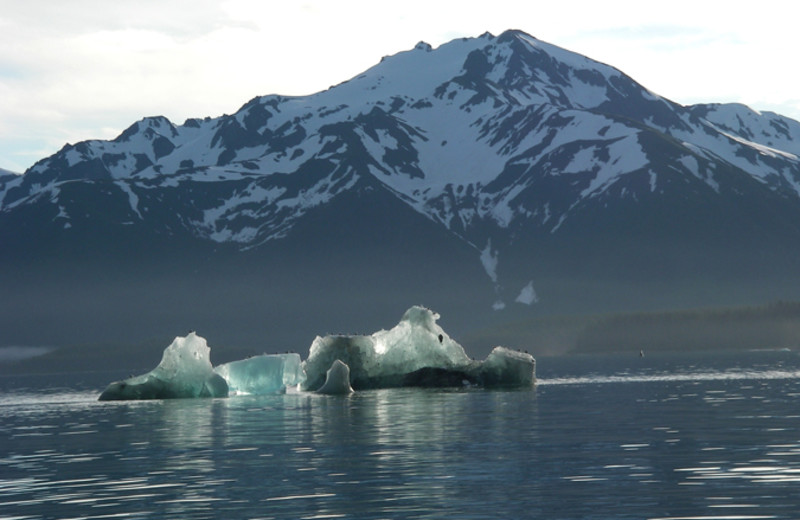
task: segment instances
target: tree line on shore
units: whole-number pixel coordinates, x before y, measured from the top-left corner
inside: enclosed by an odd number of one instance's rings
[[[560,355],[578,353],[647,352],[762,349],[773,348],[800,348],[800,301],[793,302],[780,301],[763,305],[740,307],[709,308],[565,316],[543,316],[528,320],[509,323],[469,335],[464,341],[470,345],[501,344],[515,348],[523,348],[535,355]]]
[[[580,332],[571,351],[579,352],[607,352],[637,350],[669,351],[734,350],[769,348],[789,348],[800,347],[800,302],[777,302],[761,306],[618,314],[594,320]]]

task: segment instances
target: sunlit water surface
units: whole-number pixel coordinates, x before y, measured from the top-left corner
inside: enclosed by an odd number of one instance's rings
[[[277,519],[374,518],[733,519],[800,518],[800,355],[791,351],[685,356],[610,356],[538,359],[538,388],[524,391],[444,390],[405,389],[361,392],[345,397],[293,394],[259,397],[138,402],[97,402],[97,397],[104,384],[127,374],[0,377],[0,518],[273,518]]]

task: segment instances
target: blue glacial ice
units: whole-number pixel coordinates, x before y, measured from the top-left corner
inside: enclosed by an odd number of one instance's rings
[[[210,360],[210,350],[205,339],[192,332],[185,337],[178,337],[164,350],[161,362],[156,368],[146,374],[129,378],[122,381],[111,383],[100,395],[99,400],[123,400],[210,397],[224,397],[228,395],[228,384],[221,376],[214,372]]]
[[[297,386],[306,378],[301,365],[302,361],[300,355],[295,353],[288,354],[268,355],[261,355],[220,365],[215,368],[214,372],[223,378],[227,383],[230,394],[258,395],[282,393],[288,388]]]
[[[308,358],[303,362],[298,354],[261,355],[212,367],[209,348],[205,339],[192,332],[187,337],[177,337],[165,350],[160,364],[149,373],[112,383],[100,394],[100,400],[164,399],[172,398],[223,397],[246,394],[257,395],[283,393],[292,388],[327,394],[348,394],[354,390],[400,387],[451,387],[455,386],[508,387],[532,387],[535,382],[535,360],[531,355],[496,346],[484,361],[475,361],[469,358],[462,347],[437,324],[440,315],[424,307],[415,306],[407,310],[396,327],[369,335],[334,335],[316,338],[310,346]]]

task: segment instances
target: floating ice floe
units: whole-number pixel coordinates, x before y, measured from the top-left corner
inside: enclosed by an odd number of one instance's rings
[[[256,395],[282,393],[293,387],[324,394],[347,394],[354,390],[400,387],[442,387],[465,386],[498,387],[531,387],[535,382],[535,359],[528,354],[497,346],[484,361],[475,361],[469,358],[462,347],[437,324],[439,315],[424,307],[414,306],[407,311],[395,327],[368,335],[335,335],[315,338],[310,348],[308,359],[303,362],[298,354],[261,355],[212,367],[210,360],[210,350],[205,339],[191,332],[186,338],[178,337],[165,349],[161,363],[149,373],[110,384],[100,396],[100,400],[119,400],[218,397],[243,394]]]

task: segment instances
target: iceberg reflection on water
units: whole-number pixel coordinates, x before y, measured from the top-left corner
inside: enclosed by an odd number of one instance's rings
[[[171,398],[226,397],[230,394],[258,395],[283,393],[292,387],[329,394],[344,394],[354,390],[402,387],[480,386],[485,387],[531,387],[535,382],[535,359],[528,354],[497,346],[483,362],[471,360],[460,345],[448,336],[436,322],[440,316],[425,307],[415,306],[409,309],[395,327],[368,335],[316,337],[311,346],[308,359],[302,362],[299,354],[262,355],[213,367],[210,362],[210,350],[205,339],[192,332],[184,338],[179,336],[165,350],[161,363],[149,373],[110,384],[100,395],[99,400],[166,399]]]

